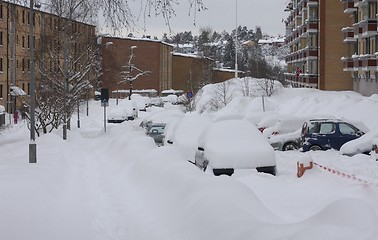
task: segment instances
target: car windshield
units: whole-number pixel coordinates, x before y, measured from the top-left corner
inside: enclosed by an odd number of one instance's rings
[[[340,131],[342,134],[346,134],[353,135],[357,134],[358,131],[356,131],[358,130],[349,125],[344,123],[340,123],[339,126]]]

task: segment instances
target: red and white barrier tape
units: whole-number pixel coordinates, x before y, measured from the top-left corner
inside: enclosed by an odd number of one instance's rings
[[[361,183],[368,185],[370,185],[378,187],[378,183],[372,183],[357,177],[353,175],[348,174],[335,170],[325,166],[323,166],[315,162],[314,161],[314,165],[318,166],[318,167],[327,171],[332,174],[333,174],[350,179],[358,182]]]

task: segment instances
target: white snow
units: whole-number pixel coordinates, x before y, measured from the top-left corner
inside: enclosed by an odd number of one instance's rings
[[[29,132],[24,121],[0,131],[0,239],[58,239],[102,240],[106,239],[161,240],[257,239],[262,240],[339,240],[378,240],[378,163],[366,155],[345,156],[334,150],[308,153],[316,165],[299,179],[296,175],[296,163],[309,157],[299,151],[275,152],[277,164],[277,177],[250,170],[237,170],[231,177],[223,176],[215,177],[211,174],[202,172],[185,158],[179,147],[171,146],[157,147],[152,138],[146,136],[139,124],[142,119],[169,121],[185,116],[174,106],[166,105],[164,109],[153,107],[139,114],[140,120],[108,125],[104,134],[103,109],[98,102],[92,101],[90,105],[89,117],[81,113],[81,129],[75,126],[75,115],[66,141],[62,140],[61,130],[37,138],[37,164],[28,164]],[[301,117],[317,114],[331,115],[340,118],[363,122],[370,129],[377,129],[378,109],[378,100],[377,96],[367,97],[351,92],[326,92],[310,89],[285,89],[281,88],[271,97],[264,98],[269,104],[266,110]],[[247,98],[236,98],[221,110],[221,115],[234,114],[244,115],[246,119],[262,112],[261,94]],[[115,100],[111,98],[109,110],[115,106]],[[202,110],[207,109],[203,101]],[[233,101],[241,103],[239,107]]]

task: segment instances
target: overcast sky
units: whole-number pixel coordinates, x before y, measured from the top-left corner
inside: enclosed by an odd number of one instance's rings
[[[235,28],[236,22],[236,2],[238,2],[238,15],[237,19],[238,25],[246,26],[250,29],[255,29],[256,26],[261,26],[263,32],[272,35],[284,35],[285,29],[282,19],[286,19],[287,13],[283,11],[285,7],[286,0],[203,0],[204,3],[208,10],[197,13],[196,18],[193,15],[188,17],[189,7],[187,0],[178,0],[179,4],[175,6],[176,16],[171,19],[171,28],[174,33],[186,31],[192,31],[193,35],[198,35],[201,28],[208,27],[218,32],[225,30],[230,33]],[[169,29],[162,18],[163,17],[154,17],[147,18],[145,24],[142,18],[137,24],[142,27],[145,25],[146,30],[132,31],[135,36],[139,37],[145,35],[157,36],[159,38],[163,37],[163,33],[169,33]],[[131,5],[136,5],[137,10],[140,6],[140,1],[130,1]],[[104,33],[104,29],[99,31]],[[196,24],[194,27],[194,20]]]

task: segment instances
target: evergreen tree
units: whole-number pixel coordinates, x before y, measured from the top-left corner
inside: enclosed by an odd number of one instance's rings
[[[223,62],[225,67],[232,68],[234,68],[235,64],[235,48],[234,39],[231,37],[230,36],[224,48]]]

